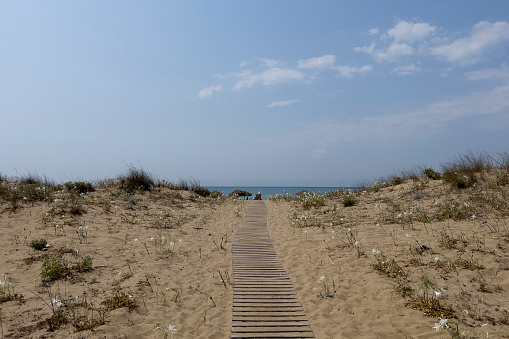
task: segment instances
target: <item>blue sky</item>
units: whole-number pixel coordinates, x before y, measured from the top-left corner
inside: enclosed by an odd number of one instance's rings
[[[486,151],[493,154],[508,149],[509,111],[509,1],[476,1],[293,1],[4,1],[0,3],[0,174],[11,176],[32,172],[60,181],[114,177],[132,163],[168,180],[194,177],[206,185],[349,185],[422,164],[436,167],[460,153]]]

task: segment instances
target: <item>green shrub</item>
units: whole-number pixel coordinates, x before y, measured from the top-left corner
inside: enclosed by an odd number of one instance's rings
[[[42,281],[48,282],[60,279],[66,275],[66,268],[63,260],[61,256],[50,257],[45,259],[42,265],[41,275]]]
[[[203,197],[207,197],[211,195],[211,192],[207,189],[200,186],[196,186],[198,187],[193,187],[192,191],[199,195]]]
[[[30,246],[32,248],[36,250],[41,251],[45,249],[47,245],[47,243],[46,239],[40,238],[42,239],[35,239],[31,241]]]
[[[311,207],[315,208],[319,208],[326,205],[324,196],[320,194],[312,193],[308,192],[298,196],[298,197],[303,208],[306,209],[310,209]]]
[[[90,256],[86,256],[82,258],[81,262],[79,262],[76,266],[76,271],[82,273],[82,272],[86,272],[92,270],[92,264],[93,258]]]
[[[431,168],[428,168],[424,170],[424,175],[428,178],[433,180],[437,180],[441,179],[441,174],[435,171]]]

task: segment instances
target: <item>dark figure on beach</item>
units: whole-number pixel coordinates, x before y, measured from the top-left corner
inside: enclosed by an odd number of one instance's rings
[[[262,192],[258,192],[254,200],[262,200],[261,193]]]

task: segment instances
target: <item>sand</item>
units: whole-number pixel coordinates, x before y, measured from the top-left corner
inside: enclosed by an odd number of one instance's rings
[[[50,202],[22,202],[15,211],[7,201],[0,204],[0,280],[4,282],[3,295],[16,295],[15,300],[0,302],[2,338],[229,338],[232,313],[232,285],[231,242],[249,202],[240,200],[204,198],[191,192],[157,188],[152,192],[125,193],[114,185],[72,199],[68,193],[56,193]],[[306,198],[319,203],[307,210],[305,200],[267,200],[269,232],[276,251],[296,290],[317,338],[445,338],[451,336],[446,327],[438,334],[433,326],[438,322],[437,314],[425,315],[426,308],[412,309],[427,290],[430,301],[437,301],[459,321],[459,332],[467,332],[472,337],[509,338],[509,223],[506,187],[495,187],[487,180],[484,185],[462,190],[452,188],[440,180],[429,181],[422,178],[417,182],[409,182],[355,195],[355,206],[343,207],[344,195]],[[60,253],[70,271],[69,276],[50,282],[42,282],[41,273],[44,260]],[[111,309],[104,302],[115,296],[125,296],[132,306]],[[69,321],[50,332],[48,321],[52,314],[61,314]],[[93,257],[92,270],[77,273],[75,266],[88,256]],[[45,238],[50,246],[42,252],[30,248],[31,240]],[[84,210],[81,215],[72,215],[73,207],[79,206]],[[423,287],[423,277],[427,277],[429,289]],[[176,328],[172,334],[167,329],[169,323]],[[58,299],[62,304],[59,309],[52,299]],[[442,294],[436,300],[434,290]],[[90,324],[91,329],[77,330]],[[443,216],[443,210],[449,211],[448,217]]]

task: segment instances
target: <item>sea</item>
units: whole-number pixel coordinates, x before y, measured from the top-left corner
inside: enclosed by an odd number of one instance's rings
[[[311,192],[320,194],[324,194],[329,191],[347,190],[350,189],[355,190],[359,188],[355,187],[275,187],[253,186],[203,186],[211,191],[217,191],[227,195],[232,192],[238,189],[244,191],[246,191],[252,194],[251,198],[255,197],[258,192],[261,192],[262,199],[266,199],[268,197],[272,195],[279,194],[294,194],[304,190]]]

